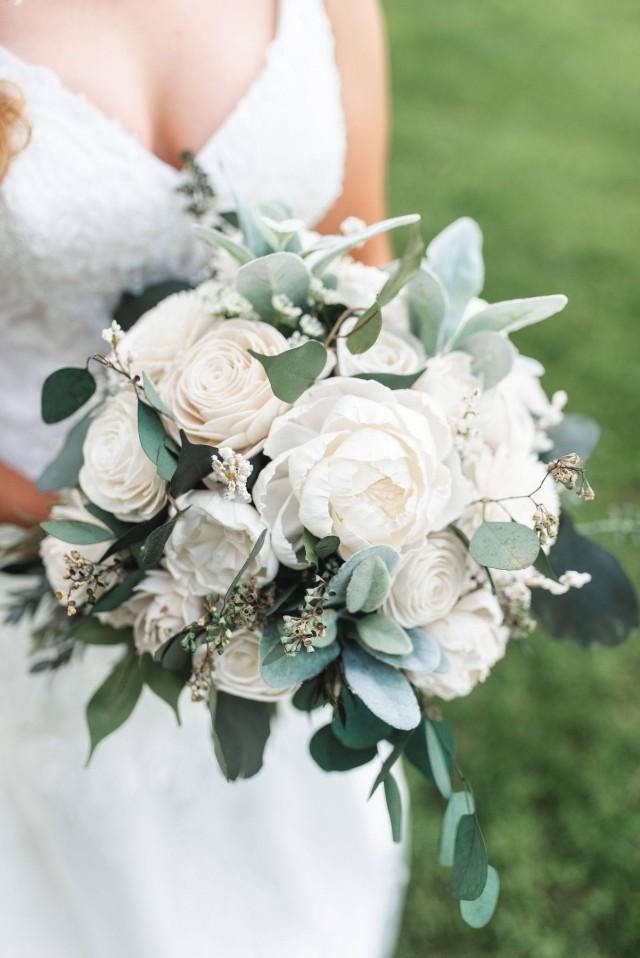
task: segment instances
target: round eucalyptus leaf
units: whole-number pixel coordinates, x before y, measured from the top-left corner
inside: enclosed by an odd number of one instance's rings
[[[49,424],[58,422],[70,416],[83,406],[93,395],[96,389],[96,382],[92,374],[85,368],[66,367],[55,371],[48,376],[43,385],[41,399],[41,411],[44,422]]]
[[[463,815],[474,813],[475,809],[473,797],[469,791],[460,791],[452,793],[449,799],[443,820],[439,838],[438,853],[439,864],[445,867],[453,867],[454,862],[455,842],[458,825]]]
[[[538,537],[532,529],[517,522],[484,522],[472,537],[469,546],[470,555],[482,566],[502,570],[511,571],[529,568],[536,560],[540,547]]]
[[[325,771],[346,771],[363,765],[375,758],[377,751],[375,746],[361,749],[347,748],[334,734],[330,724],[318,730],[312,738],[309,746],[311,754],[315,762]]]
[[[325,367],[327,352],[323,345],[317,341],[311,340],[301,345],[287,350],[274,356],[268,356],[249,350],[250,354],[261,363],[267,374],[273,392],[276,397],[287,403],[294,403],[304,391],[314,383]]]
[[[479,897],[472,901],[461,900],[459,904],[461,915],[466,924],[473,928],[481,928],[487,925],[493,916],[498,902],[500,887],[500,880],[497,872],[490,864],[487,868],[487,876],[484,888]]]
[[[76,545],[91,545],[115,539],[114,533],[110,530],[92,523],[76,520],[47,520],[40,524],[42,529],[48,534],[65,542]]]

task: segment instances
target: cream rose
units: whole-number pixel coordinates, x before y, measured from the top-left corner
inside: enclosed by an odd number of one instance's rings
[[[124,336],[118,348],[119,355],[129,363],[132,371],[140,375],[144,371],[156,385],[160,385],[183,353],[191,347],[213,325],[206,303],[197,291],[184,291],[168,297],[142,316]]]
[[[432,621],[443,618],[449,613],[459,598],[467,579],[467,549],[454,533],[445,530],[440,533],[429,535],[419,544],[403,555],[395,573],[388,597],[383,606],[383,611],[404,627],[425,626]]]
[[[427,694],[449,700],[469,694],[478,683],[485,680],[494,664],[505,655],[508,631],[502,623],[502,615],[498,602],[488,589],[483,588],[472,592],[462,598],[447,616],[426,626],[424,631],[438,643],[449,665],[448,671],[441,673],[408,673],[413,684]]]
[[[416,337],[409,333],[396,332],[385,324],[375,344],[363,354],[353,355],[349,350],[346,339],[341,337],[351,331],[358,322],[358,317],[352,317],[342,325],[336,347],[339,376],[352,376],[366,372],[380,372],[404,375],[418,372],[425,364],[425,354],[421,343]]]
[[[216,657],[213,678],[215,687],[219,690],[241,698],[267,702],[281,699],[290,695],[294,689],[273,689],[266,685],[261,676],[259,665],[259,636],[252,631],[241,630],[234,633],[228,645],[221,656]]]
[[[254,502],[271,530],[273,547],[280,561],[295,569],[304,565],[299,553],[303,527],[319,537],[335,535],[341,539],[340,555],[344,558],[372,545],[386,544],[402,552],[432,531],[438,531],[459,515],[467,500],[468,486],[461,474],[449,426],[429,398],[410,390],[391,390],[376,382],[338,377],[313,386],[291,410],[274,422],[264,450],[272,460],[261,473],[254,489]]]
[[[137,585],[133,594],[129,600],[111,613],[101,614],[101,619],[116,627],[120,627],[125,624],[133,626],[134,640],[139,653],[153,653],[172,637],[194,621],[202,614],[203,608],[202,600],[183,587],[165,570],[153,570]]]
[[[274,419],[288,407],[275,397],[264,369],[260,363],[249,354],[250,349],[265,355],[276,355],[289,349],[287,341],[272,325],[257,321],[238,319],[218,321],[208,333],[182,354],[161,390],[163,398],[175,417],[175,428],[183,428],[191,441],[232,447],[236,451],[251,455],[260,447]]]
[[[61,602],[65,605],[70,583],[65,577],[67,565],[65,558],[72,551],[77,551],[83,558],[97,563],[108,547],[109,542],[103,542],[92,545],[72,545],[48,534],[40,543],[40,553],[48,580],[54,592],[62,595]],[[103,524],[86,510],[81,494],[77,489],[69,489],[62,493],[60,499],[51,509],[50,519],[80,521],[102,526]],[[69,595],[79,608],[87,599],[86,585],[82,585]],[[96,599],[116,582],[115,574],[106,574],[105,579],[105,587],[97,592]]]
[[[188,509],[176,524],[165,548],[165,561],[168,569],[183,589],[200,596],[211,594],[221,595],[226,592],[266,526],[252,505],[223,498],[221,493],[207,490],[187,493],[178,500],[179,509]],[[278,564],[267,535],[264,543],[247,574],[255,577],[258,585],[263,585],[274,579]]]
[[[154,465],[146,455],[141,446],[137,426],[137,399],[132,389],[124,389],[107,400],[104,407],[91,423],[83,447],[84,462],[79,474],[79,483],[82,490],[93,503],[125,521],[138,522],[152,518],[166,503],[166,484],[159,476]]]

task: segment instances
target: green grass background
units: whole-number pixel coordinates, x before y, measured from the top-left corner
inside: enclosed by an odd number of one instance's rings
[[[567,388],[571,409],[595,416],[604,434],[588,470],[598,501],[580,510],[580,522],[606,517],[616,504],[628,504],[640,519],[639,403],[640,319],[640,7],[636,0],[543,0],[534,4],[502,0],[454,0],[440,4],[414,0],[389,0],[385,3],[392,59],[394,108],[390,203],[393,212],[421,211],[427,238],[461,214],[474,216],[484,229],[489,300],[563,291],[571,301],[565,313],[519,335],[518,346],[545,363],[547,389]],[[502,876],[501,904],[491,926],[479,932],[466,928],[448,891],[448,876],[436,863],[436,845],[443,804],[423,781],[411,776],[413,823],[412,880],[396,958],[636,958],[640,953],[640,651],[637,633],[624,648],[587,650],[537,637],[515,648],[474,696],[446,706],[443,714],[456,733],[459,759],[474,786],[491,858]],[[622,558],[637,584],[640,571],[636,543],[600,539]]]

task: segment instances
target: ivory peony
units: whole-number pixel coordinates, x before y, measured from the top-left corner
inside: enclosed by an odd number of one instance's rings
[[[293,688],[273,689],[266,685],[260,674],[259,661],[259,636],[252,631],[241,630],[234,633],[222,655],[216,658],[214,676],[214,683],[217,689],[235,696],[256,701],[274,701],[290,696]]]

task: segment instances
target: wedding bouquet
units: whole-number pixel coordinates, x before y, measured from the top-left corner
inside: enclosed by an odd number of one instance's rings
[[[384,788],[394,840],[401,836],[403,810],[393,767],[402,755],[433,783],[447,802],[439,849],[439,863],[453,869],[452,889],[466,922],[479,927],[491,918],[498,896],[498,875],[489,863],[470,785],[460,770],[438,702],[469,694],[514,642],[526,639],[538,620],[550,632],[587,642],[622,642],[637,620],[634,594],[617,561],[578,533],[561,507],[559,492],[587,501],[594,498],[583,465],[598,435],[594,422],[564,413],[566,394],[544,395],[540,364],[517,353],[509,334],[560,312],[566,297],[553,295],[488,304],[479,298],[484,281],[480,230],[473,220],[460,218],[424,248],[414,215],[369,226],[347,220],[341,236],[323,237],[305,230],[277,207],[255,212],[238,207],[236,222],[196,227],[212,249],[211,276],[193,290],[166,284],[127,302],[105,334],[106,348],[82,366],[57,370],[44,383],[41,409],[46,422],[59,422],[87,406],[39,486],[63,491],[42,528],[38,584],[15,599],[14,618],[37,607],[36,670],[57,667],[86,644],[121,645],[121,655],[86,707],[91,750],[128,719],[145,685],[176,710],[185,685],[191,700],[210,708],[216,757],[228,780],[252,776],[261,768],[274,707],[284,697],[305,712],[323,708],[326,720],[310,739],[311,756],[326,771],[344,771],[381,758],[371,789]],[[408,226],[406,251],[387,271],[364,266],[348,254],[375,234]]]

